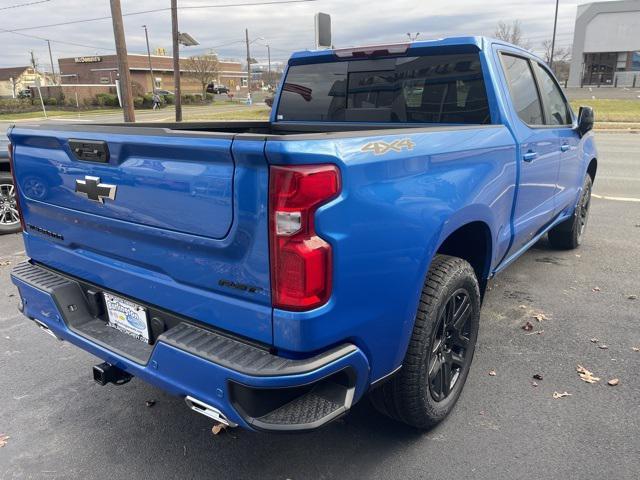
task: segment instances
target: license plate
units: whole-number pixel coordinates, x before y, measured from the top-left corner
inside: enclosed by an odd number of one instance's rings
[[[132,336],[143,342],[149,343],[149,330],[146,309],[141,306],[123,298],[110,294],[104,292],[104,297],[108,318],[108,325],[122,332]]]

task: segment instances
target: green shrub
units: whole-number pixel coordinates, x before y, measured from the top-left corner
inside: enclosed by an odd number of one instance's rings
[[[192,94],[184,94],[186,95],[182,95],[182,103],[187,104],[192,104],[196,101],[196,97]]]
[[[214,100],[214,95],[211,93],[206,93],[205,98],[207,102],[212,103]]]
[[[170,94],[168,95],[163,95],[162,98],[164,99],[164,103],[165,103],[168,105],[173,105],[175,102],[175,96]]]
[[[45,105],[50,106],[56,106],[58,105],[58,101],[57,98],[53,97],[48,97],[50,98],[44,98],[43,101]]]
[[[139,96],[137,96],[133,98],[134,108],[142,108],[144,102],[144,98]]]
[[[119,106],[118,98],[117,95],[108,93],[100,93],[96,95],[96,104],[99,106],[115,107]]]

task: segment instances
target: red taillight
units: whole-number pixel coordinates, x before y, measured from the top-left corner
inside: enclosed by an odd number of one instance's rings
[[[326,302],[331,294],[332,262],[332,246],[315,233],[314,218],[317,208],[335,197],[340,191],[340,176],[338,168],[333,165],[307,165],[305,166],[274,166],[270,167],[269,198],[272,301],[275,307],[291,310],[304,310],[316,307]]]
[[[16,176],[15,172],[13,154],[13,146],[10,142],[8,145],[8,150],[10,170],[13,180],[14,189],[14,193],[16,201],[16,205],[19,215],[21,226],[23,231],[26,231],[25,223],[22,210],[20,206],[19,193],[18,185]]]

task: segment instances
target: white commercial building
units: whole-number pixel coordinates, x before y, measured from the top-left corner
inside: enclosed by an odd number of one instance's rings
[[[572,57],[568,86],[595,85],[606,85],[629,86],[635,84],[640,88],[640,0],[621,0],[589,3],[578,6],[574,34]]]

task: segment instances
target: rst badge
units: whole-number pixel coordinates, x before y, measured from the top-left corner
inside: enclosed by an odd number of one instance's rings
[[[81,195],[85,195],[88,199],[102,203],[104,203],[104,199],[107,198],[111,200],[115,200],[117,187],[114,185],[100,183],[100,177],[86,176],[84,180],[76,179],[75,186],[75,192]]]
[[[361,152],[371,152],[377,155],[381,155],[386,153],[390,151],[399,152],[403,150],[401,149],[413,150],[415,145],[410,138],[404,138],[389,143],[382,141],[370,142],[361,147]]]

